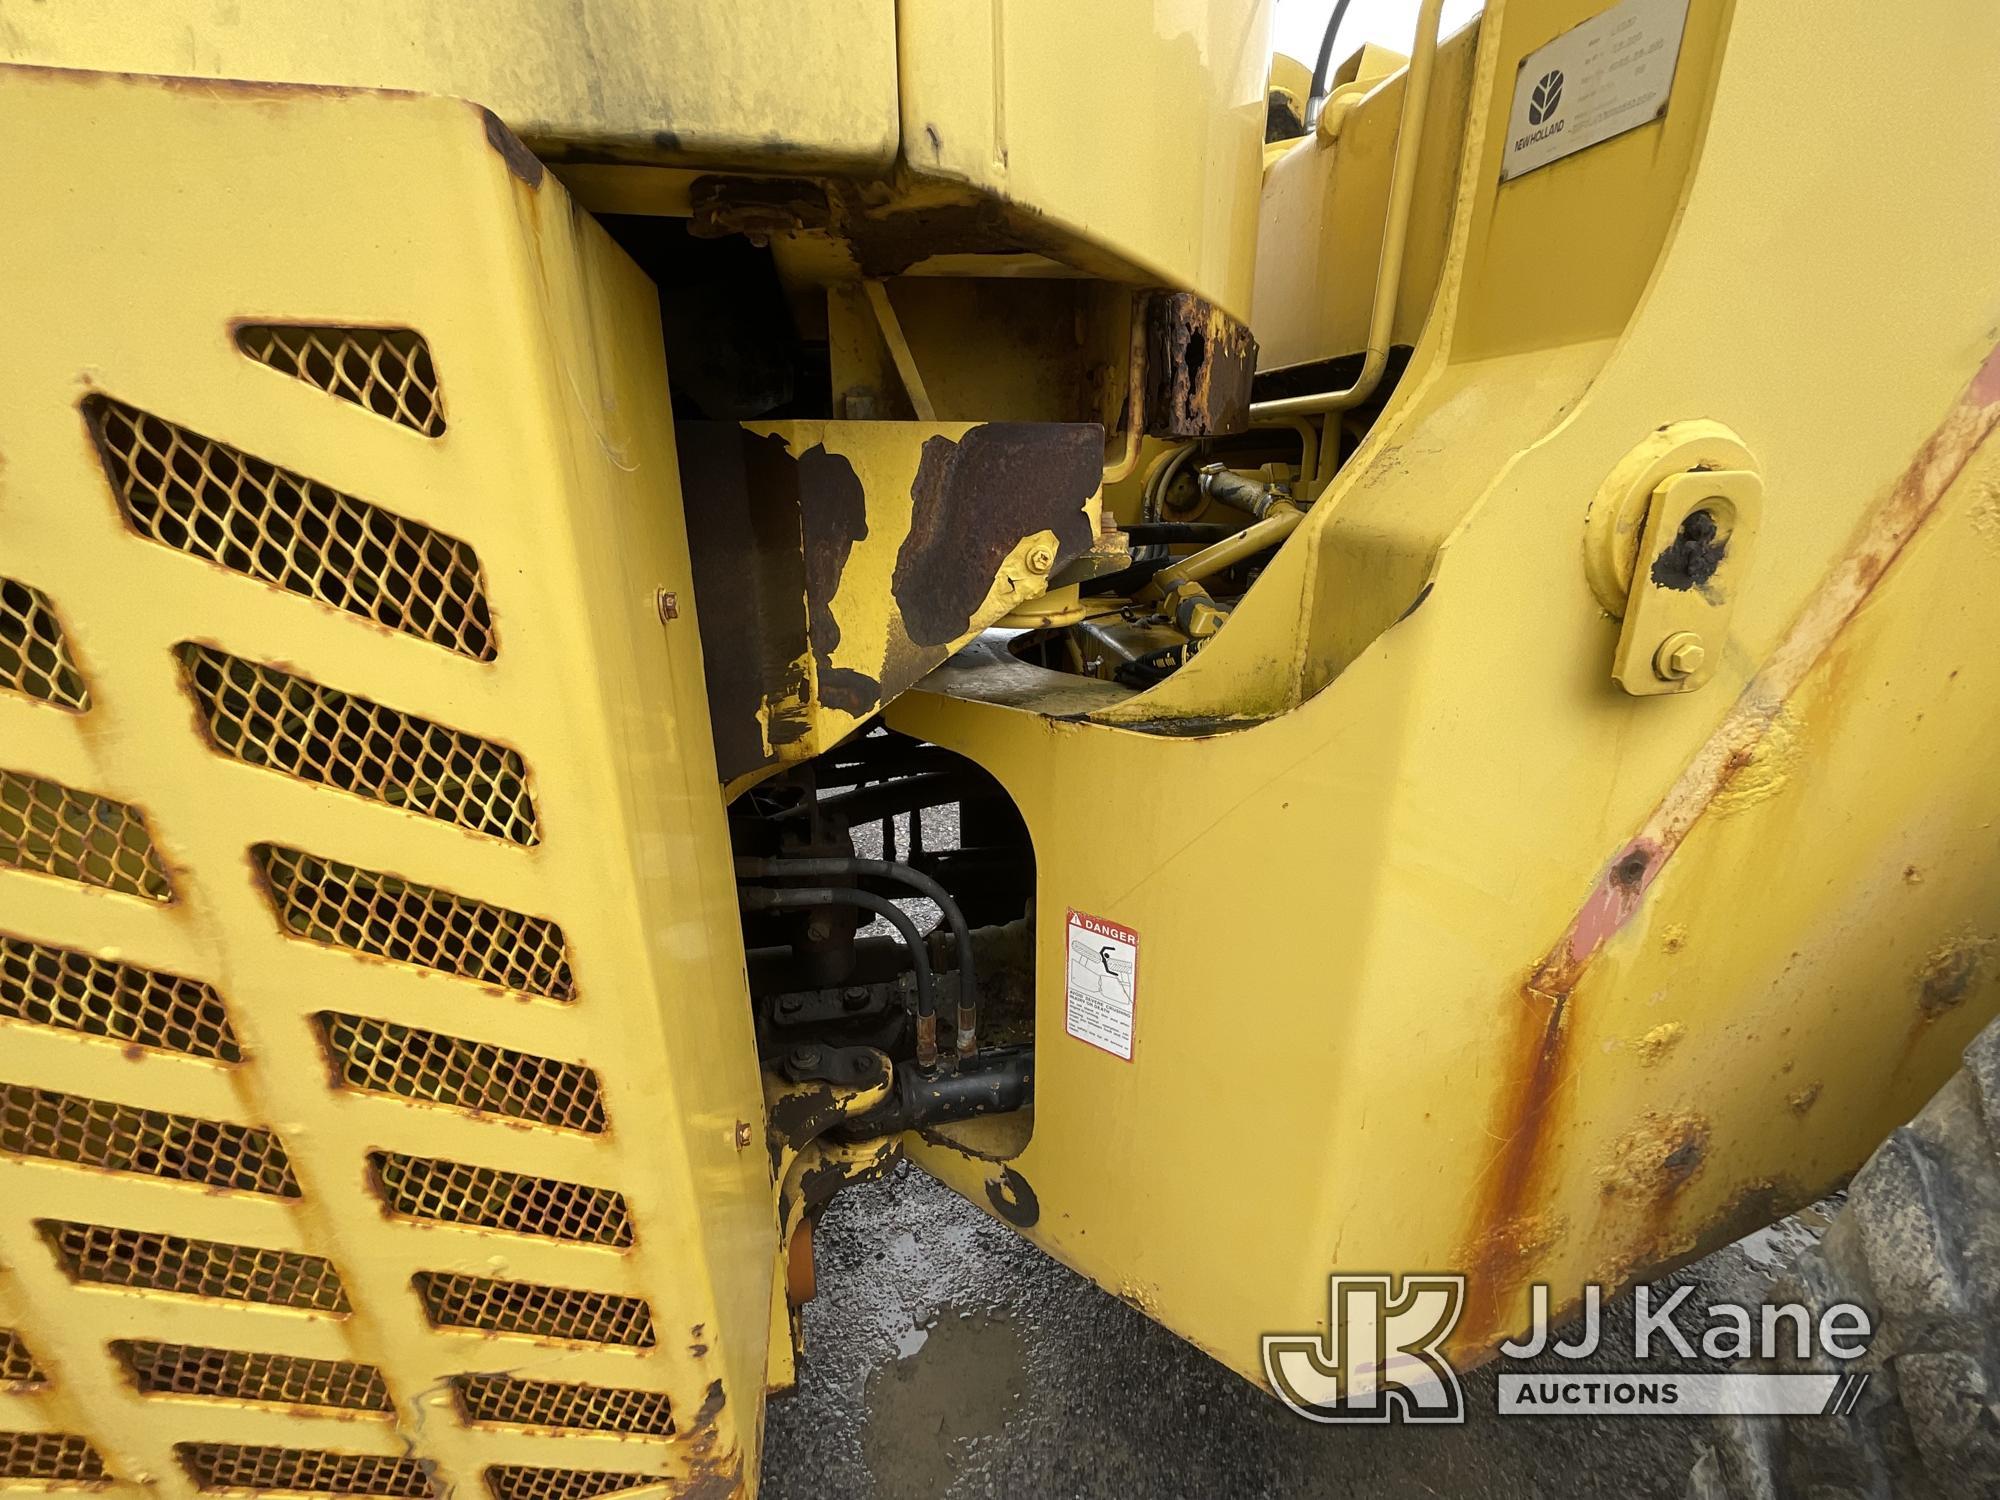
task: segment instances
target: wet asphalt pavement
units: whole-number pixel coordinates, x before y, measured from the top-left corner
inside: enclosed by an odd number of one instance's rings
[[[1645,1500],[1679,1497],[1708,1425],[1700,1419],[1498,1419],[1492,1366],[1465,1379],[1469,1416],[1463,1427],[1326,1428],[1303,1421],[1235,1374],[1053,1260],[918,1171],[905,1166],[887,1181],[851,1189],[833,1202],[817,1236],[818,1296],[806,1311],[807,1351],[797,1392],[770,1405],[763,1494],[771,1500],[907,1500],[996,1496],[1120,1500],[1199,1496],[1339,1500],[1349,1497],[1563,1497]],[[1797,1219],[1743,1240],[1662,1284],[1694,1279],[1714,1298],[1753,1298],[1812,1232]],[[1629,1363],[1630,1300],[1606,1310],[1605,1354],[1581,1368]]]

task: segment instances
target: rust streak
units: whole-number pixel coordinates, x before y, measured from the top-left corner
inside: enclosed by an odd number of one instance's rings
[[[1498,1149],[1482,1171],[1462,1259],[1471,1279],[1458,1346],[1479,1353],[1495,1342],[1533,1255],[1524,1252],[1536,1238],[1522,1229],[1540,1175],[1563,1068],[1570,1001],[1588,965],[1640,908],[1645,894],[1698,821],[1753,757],[1783,708],[1867,600],[2000,420],[2000,347],[1995,348],[1865,522],[1850,549],[1805,605],[1771,655],[1643,824],[1637,835],[1614,854],[1567,927],[1513,998],[1515,1059],[1496,1110]]]

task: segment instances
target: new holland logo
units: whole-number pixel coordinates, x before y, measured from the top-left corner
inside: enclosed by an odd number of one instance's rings
[[[1564,83],[1564,76],[1560,69],[1554,69],[1543,75],[1534,88],[1529,102],[1528,121],[1529,125],[1540,125],[1551,117],[1560,105]]]
[[[1528,102],[1527,121],[1534,129],[1515,140],[1514,149],[1518,151],[1561,132],[1565,121],[1552,118],[1560,107],[1565,77],[1560,69],[1552,69],[1541,77],[1533,88]]]

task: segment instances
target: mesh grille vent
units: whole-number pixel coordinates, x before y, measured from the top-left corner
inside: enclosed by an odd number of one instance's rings
[[[100,1456],[86,1439],[80,1436],[47,1432],[0,1432],[0,1479],[22,1479],[89,1482],[103,1481],[109,1477]]]
[[[409,1217],[477,1226],[569,1241],[624,1247],[632,1244],[632,1232],[624,1196],[610,1189],[424,1157],[378,1151],[371,1159],[382,1196],[393,1212]]]
[[[524,845],[538,842],[535,812],[521,758],[513,750],[398,710],[194,643],[178,647],[184,673],[199,703],[209,741],[219,751],[240,760]]]
[[[231,1062],[239,1061],[242,1055],[219,995],[205,983],[71,950],[0,935],[0,1014],[40,1024]]]
[[[281,922],[295,936],[561,1001],[573,999],[573,983],[561,927],[550,919],[536,917],[281,846],[259,844],[253,849]]]
[[[13,1154],[286,1197],[300,1196],[282,1145],[265,1129],[139,1108],[19,1085],[0,1083],[0,1149]]]
[[[655,1341],[650,1309],[643,1299],[626,1295],[448,1273],[421,1272],[413,1279],[434,1326],[465,1328],[599,1344],[651,1347]]]
[[[0,577],[0,687],[81,712],[91,705],[87,686],[70,653],[60,622],[47,596],[28,584]]]
[[[140,811],[135,807],[19,772],[0,769],[0,864],[162,902],[172,900],[172,888]]]
[[[101,395],[84,404],[105,468],[129,525],[147,539],[479,660],[493,660],[497,648],[477,555],[469,544],[213,439]]]
[[[0,1388],[29,1389],[45,1384],[46,1377],[18,1333],[11,1330],[0,1330]]]
[[[236,330],[237,345],[248,357],[426,436],[437,437],[446,429],[430,347],[420,334],[406,328],[287,325],[243,325]]]
[[[659,1392],[493,1375],[460,1376],[454,1384],[468,1421],[666,1436],[673,1432],[667,1396]]]
[[[113,1348],[129,1370],[138,1389],[149,1395],[208,1396],[251,1402],[293,1404],[358,1411],[391,1412],[393,1408],[385,1382],[376,1368],[360,1363],[148,1341],[120,1341]]]
[[[330,1262],[312,1255],[73,1222],[49,1221],[40,1226],[68,1276],[82,1282],[344,1314],[351,1308],[338,1274]]]
[[[662,1476],[630,1472],[544,1468],[516,1465],[493,1465],[486,1470],[487,1485],[495,1500],[583,1500],[613,1492],[659,1483]]]
[[[607,1127],[596,1075],[585,1066],[371,1018],[324,1013],[316,1017],[341,1081],[347,1086],[592,1133],[601,1133]]]
[[[415,1459],[309,1449],[217,1443],[182,1443],[175,1446],[183,1466],[203,1491],[243,1489],[426,1498],[432,1493],[426,1468]]]

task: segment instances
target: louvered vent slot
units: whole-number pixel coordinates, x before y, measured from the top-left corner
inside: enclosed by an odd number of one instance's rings
[[[0,935],[0,1015],[60,1028],[232,1063],[242,1056],[219,995],[206,983],[76,951]]]
[[[434,364],[428,344],[419,333],[407,328],[370,328],[347,325],[240,325],[236,332],[238,347],[250,358],[428,437],[440,436],[446,426]]]
[[[284,1197],[300,1196],[283,1147],[269,1130],[151,1110],[13,1084],[0,1084],[0,1149],[13,1154]]]
[[[588,1067],[436,1032],[365,1017],[325,1013],[316,1018],[340,1081],[351,1087],[592,1133],[603,1132],[606,1122],[596,1075]]]
[[[175,1448],[184,1468],[202,1491],[243,1490],[386,1496],[412,1500],[432,1494],[426,1467],[415,1459],[312,1449],[218,1443],[180,1443]]]
[[[81,712],[88,709],[91,701],[87,685],[74,660],[53,605],[43,592],[21,581],[0,577],[0,688]]]
[[[210,743],[220,752],[243,761],[523,845],[538,842],[535,812],[522,759],[512,749],[304,678],[193,643],[183,643],[177,650]]]
[[[552,921],[281,846],[259,844],[253,850],[281,923],[295,936],[565,1002],[573,999],[573,983],[561,927]]]
[[[433,1325],[591,1343],[650,1348],[655,1340],[649,1305],[641,1298],[599,1291],[476,1277],[464,1274],[421,1272],[414,1280]]]
[[[493,660],[497,648],[479,560],[470,544],[245,452],[102,395],[84,403],[104,466],[129,526],[144,538],[478,660]]]
[[[487,1483],[494,1500],[584,1500],[610,1493],[659,1483],[662,1476],[615,1471],[547,1468],[518,1465],[493,1465],[486,1470]]]
[[[171,884],[141,812],[136,807],[20,772],[0,769],[0,864],[162,902],[172,900]]]
[[[67,1221],[44,1221],[41,1229],[67,1274],[79,1282],[343,1314],[352,1310],[338,1274],[330,1262],[314,1255]]]
[[[371,1157],[381,1195],[392,1211],[406,1217],[477,1226],[569,1241],[624,1247],[632,1244],[632,1231],[624,1197],[615,1190],[442,1160],[379,1151]]]
[[[109,1477],[100,1456],[84,1437],[62,1433],[0,1431],[0,1479],[90,1482],[103,1481]]]
[[[46,1377],[19,1334],[12,1330],[0,1330],[0,1387],[18,1390],[33,1389],[46,1383]]]
[[[477,1422],[665,1436],[673,1432],[667,1396],[659,1392],[493,1375],[459,1376],[454,1385],[468,1420]]]
[[[150,1341],[121,1341],[113,1347],[139,1390],[148,1395],[217,1397],[240,1401],[386,1413],[394,1411],[385,1382],[378,1369],[362,1363]]]

